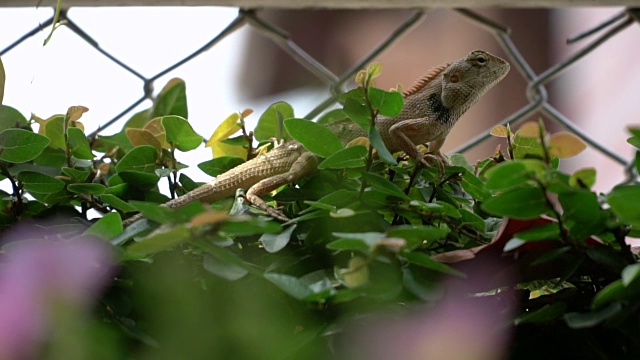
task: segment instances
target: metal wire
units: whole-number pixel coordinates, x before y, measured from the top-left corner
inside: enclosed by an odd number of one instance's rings
[[[344,91],[345,84],[362,68],[408,33],[426,18],[426,9],[416,10],[411,16],[401,23],[384,39],[366,55],[341,75],[334,74],[295,43],[287,33],[261,16],[259,10],[249,9],[239,9],[238,14],[220,33],[216,34],[197,50],[151,77],[146,77],[101,47],[98,42],[94,39],[72,20],[65,9],[60,15],[70,30],[103,55],[144,82],[141,96],[89,136],[93,137],[112,125],[121,121],[131,111],[141,103],[153,97],[153,85],[156,80],[197,57],[237,30],[247,25],[276,44],[317,78],[327,85],[329,96],[306,116],[312,120],[328,108],[338,102],[339,97]],[[568,39],[567,43],[574,43],[605,30],[600,36],[568,58],[552,66],[539,74],[535,73],[510,38],[510,30],[505,26],[493,20],[468,9],[456,9],[457,13],[483,30],[493,33],[497,41],[510,58],[511,62],[527,82],[526,94],[530,102],[501,121],[501,124],[515,124],[538,112],[580,137],[593,148],[615,162],[623,165],[627,171],[628,179],[632,179],[637,175],[632,171],[635,167],[626,159],[595,140],[549,103],[545,84],[559,76],[585,56],[635,22],[640,22],[640,9],[629,8],[605,21]],[[20,37],[0,51],[0,57],[54,23],[53,16]],[[488,129],[454,151],[464,152],[480,144],[490,137]]]

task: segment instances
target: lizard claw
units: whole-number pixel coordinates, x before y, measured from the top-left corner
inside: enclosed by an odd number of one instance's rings
[[[245,195],[245,199],[250,203],[264,211],[269,215],[274,218],[285,222],[291,220],[285,216],[281,211],[267,204],[259,197],[251,194]]]
[[[448,160],[442,155],[443,154],[439,152],[435,154],[426,154],[421,158],[419,162],[422,166],[429,167],[436,166],[441,177],[443,177],[445,173],[445,164],[448,164]]]

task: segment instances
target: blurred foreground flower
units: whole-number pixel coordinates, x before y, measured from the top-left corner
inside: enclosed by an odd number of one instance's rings
[[[415,307],[400,315],[375,318],[361,319],[347,333],[352,335],[343,338],[338,351],[342,359],[357,360],[390,360],[394,359],[415,360],[497,360],[506,358],[506,352],[513,328],[513,317],[517,302],[513,293],[496,291],[485,287],[501,265],[484,261],[470,264],[464,268],[464,273],[473,275],[466,279],[450,279],[444,283],[445,295],[433,306]],[[513,274],[502,274],[505,284],[513,284]],[[484,287],[484,292],[477,292]]]
[[[89,309],[107,283],[112,271],[112,261],[109,245],[100,240],[87,237],[77,237],[71,240],[65,240],[55,234],[31,227],[19,227],[13,231],[5,233],[2,238],[5,245],[0,256],[0,359],[6,360],[35,358],[38,354],[39,346],[47,342],[53,333],[57,310],[63,308],[83,312]]]

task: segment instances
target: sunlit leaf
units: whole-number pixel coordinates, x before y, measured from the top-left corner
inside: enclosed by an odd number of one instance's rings
[[[402,111],[403,105],[403,98],[401,94],[397,92],[387,92],[383,90],[375,88],[368,88],[369,96],[372,106],[377,109],[381,115],[387,116],[391,117],[396,116]]]
[[[538,122],[530,121],[522,124],[519,128],[517,132],[520,136],[528,137],[532,137],[539,138],[540,130],[540,126]]]
[[[173,115],[188,119],[188,114],[185,82],[181,79],[177,78],[173,78],[167,82],[167,83],[159,93],[154,106],[152,118]]]
[[[66,115],[67,121],[74,122],[80,119],[84,113],[89,111],[89,108],[88,108],[84,106],[72,106],[68,108]]]
[[[324,126],[308,120],[292,118],[285,121],[285,126],[290,135],[304,146],[308,150],[322,157],[327,157],[344,148],[337,136],[328,128]]]
[[[193,129],[186,119],[178,116],[164,116],[162,119],[162,124],[165,130],[167,142],[171,144],[181,151],[188,151],[193,150],[200,146],[203,140],[202,136],[198,135]]]
[[[285,120],[294,117],[294,111],[291,105],[285,102],[277,102],[270,105],[260,117],[254,131],[254,135],[255,139],[261,142],[270,140],[272,138],[280,140],[290,140],[291,138],[285,130],[283,122]]]
[[[116,172],[130,171],[134,171],[154,174],[155,172],[158,153],[154,147],[146,145],[136,147],[127,153],[117,164],[115,168]]]

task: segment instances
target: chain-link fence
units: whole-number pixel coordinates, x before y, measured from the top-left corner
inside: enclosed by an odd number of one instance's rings
[[[347,83],[356,73],[409,32],[425,19],[426,10],[417,10],[383,39],[376,47],[341,74],[336,74],[306,52],[284,31],[256,10],[250,9],[240,9],[236,17],[226,27],[198,49],[165,69],[152,76],[144,76],[126,63],[99,46],[97,41],[88,34],[68,15],[68,11],[64,10],[60,13],[60,21],[66,21],[66,27],[107,58],[144,82],[143,93],[128,106],[93,133],[103,131],[124,118],[130,112],[146,100],[153,98],[154,82],[165,75],[193,60],[231,34],[244,27],[248,26],[272,41],[327,86],[329,95],[311,111],[307,114],[306,118],[314,118],[337,102]],[[498,43],[508,55],[511,63],[519,72],[527,82],[526,93],[528,100],[527,104],[501,121],[502,124],[515,124],[536,113],[540,113],[577,135],[592,147],[603,154],[612,161],[626,167],[628,179],[634,179],[634,166],[624,157],[615,153],[583,131],[578,126],[549,103],[545,85],[611,38],[636,22],[640,21],[640,9],[626,9],[603,23],[568,40],[572,42],[591,36],[598,36],[581,49],[562,61],[537,74],[513,42],[507,27],[474,11],[463,9],[456,9],[458,13],[468,19],[480,29],[492,33]],[[55,20],[51,17],[0,51],[1,56],[11,51],[23,42],[51,25]],[[454,151],[464,152],[485,141],[490,135],[488,130]]]

